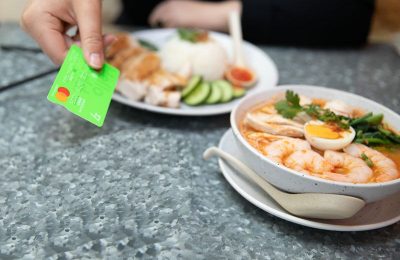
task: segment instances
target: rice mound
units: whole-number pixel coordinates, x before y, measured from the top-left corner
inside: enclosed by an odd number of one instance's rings
[[[160,51],[160,55],[164,69],[174,73],[179,73],[190,65],[191,75],[201,75],[205,80],[210,81],[220,79],[222,78],[227,65],[227,55],[224,49],[218,43],[211,39],[205,42],[192,43],[181,39],[179,37],[175,37],[166,43]]]

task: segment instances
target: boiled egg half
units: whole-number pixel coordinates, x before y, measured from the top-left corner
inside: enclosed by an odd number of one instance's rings
[[[355,136],[355,130],[351,127],[348,129],[342,129],[337,126],[333,125],[320,121],[313,120],[308,122],[304,125],[304,134],[307,141],[314,147],[320,150],[339,150],[345,147],[350,144],[353,140]]]

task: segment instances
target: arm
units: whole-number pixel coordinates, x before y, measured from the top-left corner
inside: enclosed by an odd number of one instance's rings
[[[374,0],[304,0],[300,1],[296,0],[243,0],[242,13],[242,19],[244,36],[247,40],[260,43],[291,45],[322,46],[358,46],[364,44],[367,39],[370,27],[371,20],[374,9]]]

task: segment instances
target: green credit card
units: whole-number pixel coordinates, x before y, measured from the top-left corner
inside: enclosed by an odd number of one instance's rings
[[[119,78],[119,70],[108,64],[104,64],[103,68],[99,72],[88,66],[84,58],[82,50],[77,45],[72,45],[64,61],[48,94],[48,100],[56,104],[63,106],[72,113],[100,127],[103,125],[111,100],[113,94]]]

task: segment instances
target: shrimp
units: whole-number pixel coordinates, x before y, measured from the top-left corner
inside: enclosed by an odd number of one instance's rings
[[[284,159],[288,156],[297,151],[310,150],[311,150],[311,148],[310,144],[306,141],[301,139],[295,138],[290,138],[286,137],[276,141],[274,141],[264,148],[264,154],[270,159],[274,161],[279,164],[282,164]]]
[[[363,160],[350,155],[345,153],[338,152],[327,150],[324,154],[324,158],[330,163],[334,166],[334,171],[324,172],[320,177],[336,181],[348,182],[357,183],[366,183],[370,180],[373,175],[372,171]]]
[[[282,163],[283,159],[292,153],[299,150],[310,150],[311,148],[310,144],[306,141],[302,139],[276,135],[273,135],[265,133],[251,133],[247,135],[247,139],[251,141],[249,142],[260,151],[268,158],[280,164]]]
[[[364,145],[360,144],[351,144],[343,149],[346,153],[358,158],[361,158],[362,154],[366,155],[373,163],[372,170],[375,176],[375,182],[383,182],[393,180],[399,178],[399,172],[394,162],[381,153]]]
[[[246,139],[254,146],[257,147],[258,150],[263,151],[265,147],[272,143],[272,142],[286,138],[291,138],[289,137],[288,137],[280,135],[274,135],[266,133],[263,133],[252,131],[246,135]]]
[[[284,161],[284,165],[289,168],[295,170],[299,172],[306,173],[312,175],[316,175],[331,171],[333,168],[333,166],[319,154],[311,149],[296,151],[288,156]]]

